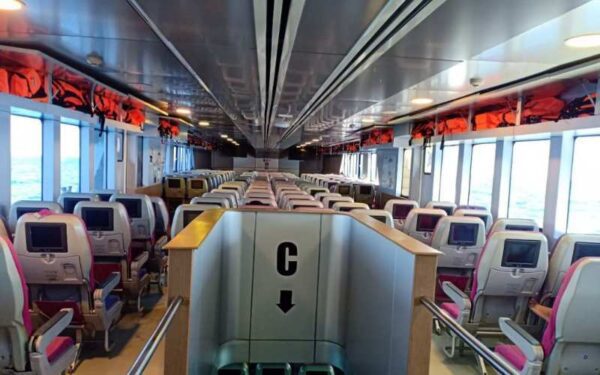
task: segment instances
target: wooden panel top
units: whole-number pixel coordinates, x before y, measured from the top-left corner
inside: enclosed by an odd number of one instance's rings
[[[267,212],[275,214],[288,214],[339,215],[351,216],[356,221],[380,234],[383,237],[393,242],[401,247],[405,250],[416,255],[429,256],[437,256],[442,253],[398,230],[389,227],[378,220],[366,215],[354,215],[350,213],[340,212],[334,212],[325,209],[319,210],[302,211],[266,210],[247,208],[236,208],[228,211],[241,212]],[[218,208],[207,210],[196,218],[164,247],[169,250],[194,250],[199,247],[212,229],[227,210]]]

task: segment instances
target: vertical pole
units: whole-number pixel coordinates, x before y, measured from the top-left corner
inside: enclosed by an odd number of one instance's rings
[[[11,148],[10,141],[11,137],[10,130],[10,106],[4,104],[0,106],[0,213],[6,217],[8,216],[8,212],[11,204]]]
[[[61,184],[60,179],[61,175],[60,164],[60,118],[53,116],[43,117],[42,144],[43,151],[42,156],[42,199],[48,201],[56,201],[61,191]]]

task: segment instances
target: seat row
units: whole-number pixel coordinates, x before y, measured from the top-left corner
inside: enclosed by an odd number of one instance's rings
[[[356,202],[365,203],[372,207],[375,197],[376,188],[374,184],[353,180],[341,175],[331,174],[302,174],[300,178],[302,181],[306,181],[319,187],[327,188],[329,192],[333,192],[338,193],[344,196],[352,197]]]

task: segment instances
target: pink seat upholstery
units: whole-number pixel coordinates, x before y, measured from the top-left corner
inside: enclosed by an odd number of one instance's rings
[[[457,305],[458,304],[448,302],[440,304],[442,305],[439,306],[445,311],[452,317],[456,320],[459,316],[460,310]]]
[[[504,344],[500,344],[495,346],[495,352],[504,358],[512,364],[516,369],[521,370],[524,368],[526,362],[526,358],[519,348],[515,345]]]
[[[33,325],[30,317],[29,308],[29,294],[23,271],[16,252],[14,248],[12,243],[8,239],[4,239],[5,243],[7,244],[11,254],[14,263],[20,278],[20,280],[23,292],[23,323],[26,331],[29,336],[33,331]]]
[[[47,358],[50,363],[52,363],[60,357],[64,353],[75,344],[71,337],[58,336],[48,346],[46,350]]]

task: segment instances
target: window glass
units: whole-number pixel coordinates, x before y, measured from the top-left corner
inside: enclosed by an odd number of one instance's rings
[[[409,197],[410,193],[411,170],[412,166],[412,148],[404,149],[403,154],[402,180],[401,181],[401,196],[405,197]]]
[[[541,227],[543,224],[543,220],[545,200],[550,142],[546,140],[538,141],[523,141],[514,143],[510,184],[510,193],[508,215],[511,218],[523,218],[534,219]]]
[[[454,202],[456,198],[457,172],[458,172],[459,146],[446,146],[442,152],[442,164],[440,184],[440,200],[445,201]]]
[[[491,210],[492,192],[495,162],[495,155],[496,145],[492,143],[474,145],[472,149],[472,154],[469,191],[469,205],[483,206]]]
[[[369,181],[375,184],[378,184],[378,179],[377,158],[377,154],[372,152],[369,156]]]
[[[106,131],[100,137],[98,131],[94,129],[93,133],[94,151],[94,189],[107,189],[107,140],[108,135]]]
[[[600,152],[600,137],[595,136],[593,137],[580,137],[575,140],[570,194],[569,201],[569,210],[567,231],[570,233],[600,233],[600,196],[598,192],[598,187],[600,184]]]
[[[41,200],[42,195],[42,123],[40,119],[14,115],[11,115],[10,131],[11,167],[11,203],[21,200]]]
[[[63,191],[80,192],[80,129],[77,125],[61,124],[60,146],[61,152],[61,163],[60,167],[61,175],[61,190]]]

